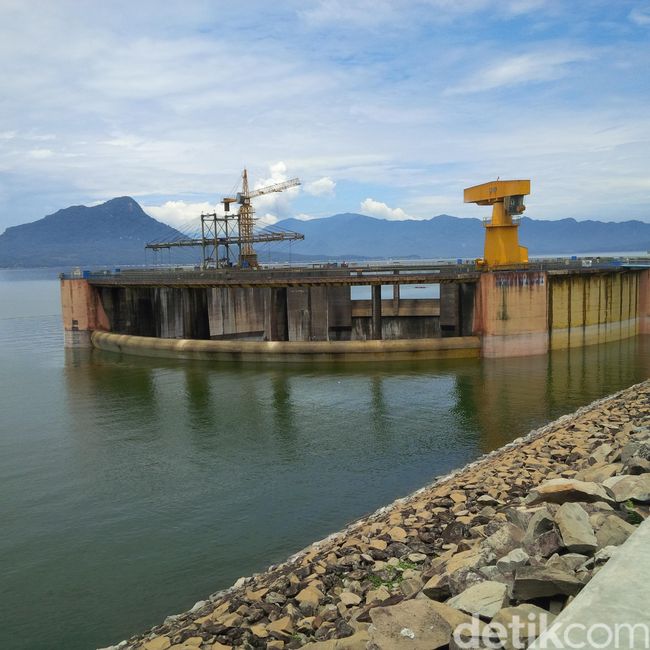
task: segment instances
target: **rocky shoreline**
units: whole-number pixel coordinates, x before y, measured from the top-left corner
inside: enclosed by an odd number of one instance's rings
[[[521,438],[310,546],[283,563],[251,577],[238,580],[234,586],[197,603],[189,612],[172,616],[151,631],[112,646],[112,650],[220,650],[234,647],[288,649],[307,647],[314,650],[371,650],[455,648],[454,630],[464,623],[490,624],[492,637],[516,617],[528,620],[528,642],[536,636],[543,621],[551,622],[647,516],[650,502],[650,381],[646,381],[567,415]],[[475,626],[469,635],[484,635],[485,629]],[[500,636],[504,647],[512,647],[510,639]]]

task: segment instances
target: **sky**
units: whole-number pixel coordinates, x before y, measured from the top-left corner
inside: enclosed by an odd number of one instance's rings
[[[287,217],[318,218],[351,211],[388,219],[427,219],[442,213],[467,217],[487,217],[488,208],[462,203],[463,188],[498,178],[531,178],[532,191],[526,201],[528,217],[650,221],[650,0],[310,0],[246,1],[0,0],[0,229],[37,219],[70,205],[93,205],[117,196],[132,196],[153,216],[178,227],[233,192],[245,166],[255,187],[299,176],[301,187],[257,199],[257,215],[270,223]]]

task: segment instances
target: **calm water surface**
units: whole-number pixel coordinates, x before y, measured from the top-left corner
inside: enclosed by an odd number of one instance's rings
[[[648,337],[528,359],[326,366],[242,365],[163,361],[63,349],[56,280],[51,272],[0,271],[0,609],[3,621],[0,646],[15,649],[86,649],[108,644],[145,629],[246,574],[257,571],[397,497],[551,419],[650,375],[650,341]]]

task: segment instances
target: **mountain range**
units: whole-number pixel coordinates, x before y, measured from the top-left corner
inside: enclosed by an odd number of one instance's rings
[[[97,206],[74,206],[63,209],[34,222],[8,228],[0,237],[0,267],[91,266],[140,265],[152,262],[152,254],[145,255],[145,242],[174,239],[180,236],[179,231],[152,218],[131,197],[119,197]],[[427,220],[388,221],[354,213],[346,213],[313,220],[286,219],[277,223],[279,227],[304,233],[305,240],[272,248],[264,247],[259,250],[261,260],[283,261],[290,258],[294,260],[410,258],[472,258],[481,256],[484,236],[481,220],[440,215]],[[579,221],[569,218],[551,221],[522,218],[519,241],[528,246],[530,255],[562,255],[603,252],[647,251],[650,247],[650,224],[639,221],[612,222]],[[200,259],[200,249],[174,249],[171,254],[165,252],[160,262],[195,263]]]

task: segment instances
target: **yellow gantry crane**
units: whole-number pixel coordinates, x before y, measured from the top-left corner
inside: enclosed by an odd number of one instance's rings
[[[530,194],[530,180],[497,180],[464,189],[464,202],[493,206],[491,221],[484,220],[486,231],[483,264],[492,267],[504,266],[528,263],[528,248],[519,245],[518,236],[519,223],[517,218],[526,210],[523,201],[524,196]]]
[[[239,239],[241,243],[240,260],[240,265],[255,268],[259,266],[256,253],[252,245],[255,240],[253,231],[254,227],[254,209],[250,199],[263,195],[276,192],[280,192],[300,184],[300,180],[295,178],[251,191],[249,190],[249,186],[247,170],[244,168],[242,176],[242,191],[237,193],[235,197],[224,197],[222,201],[226,213],[230,212],[230,205],[234,203],[239,205],[238,217]]]

